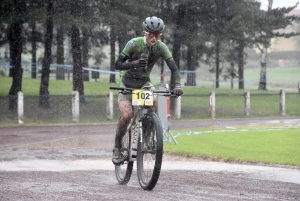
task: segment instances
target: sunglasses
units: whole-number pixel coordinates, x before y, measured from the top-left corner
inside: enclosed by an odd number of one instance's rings
[[[157,39],[163,34],[159,33],[154,33],[146,32],[147,36],[150,38],[156,37],[155,38]]]

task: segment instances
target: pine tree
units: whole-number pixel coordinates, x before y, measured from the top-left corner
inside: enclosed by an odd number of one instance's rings
[[[10,75],[13,79],[11,87],[9,91],[9,109],[13,110],[17,109],[17,93],[22,90],[22,79],[23,71],[21,63],[22,45],[22,26],[27,17],[27,6],[25,1],[19,0],[6,0],[1,2],[0,21],[9,25],[7,38],[8,38],[10,50],[10,57],[11,61],[10,63],[11,67],[10,71]]]

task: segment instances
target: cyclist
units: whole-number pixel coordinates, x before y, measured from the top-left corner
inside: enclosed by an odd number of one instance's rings
[[[183,92],[180,83],[180,74],[178,69],[166,44],[159,40],[165,27],[163,20],[154,16],[152,17],[147,17],[143,23],[143,32],[144,36],[131,39],[120,54],[115,64],[116,70],[120,70],[121,80],[121,86],[132,88],[137,88],[150,87],[154,89],[149,77],[153,67],[159,58],[163,58],[171,71],[171,76],[175,83],[172,87],[175,95],[179,96],[183,94]],[[112,161],[115,165],[119,165],[122,160],[121,150],[122,144],[122,138],[126,131],[128,125],[132,116],[131,94],[125,95],[119,94],[118,100],[121,117],[118,123],[116,131],[115,144],[113,151]]]

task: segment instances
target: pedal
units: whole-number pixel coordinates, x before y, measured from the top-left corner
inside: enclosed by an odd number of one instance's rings
[[[123,163],[127,160],[128,162],[129,158],[129,156],[128,152],[129,154],[128,150],[124,149],[126,150],[122,150],[121,152],[122,156],[122,158],[121,162]]]

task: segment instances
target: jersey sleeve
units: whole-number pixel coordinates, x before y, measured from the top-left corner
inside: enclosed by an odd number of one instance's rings
[[[172,55],[169,49],[166,44],[160,41],[159,47],[160,46],[163,59],[166,60],[172,57]]]
[[[130,57],[133,49],[134,49],[135,46],[137,42],[138,41],[134,38],[135,39],[131,39],[130,42],[129,40],[123,50],[123,52],[126,56]]]

